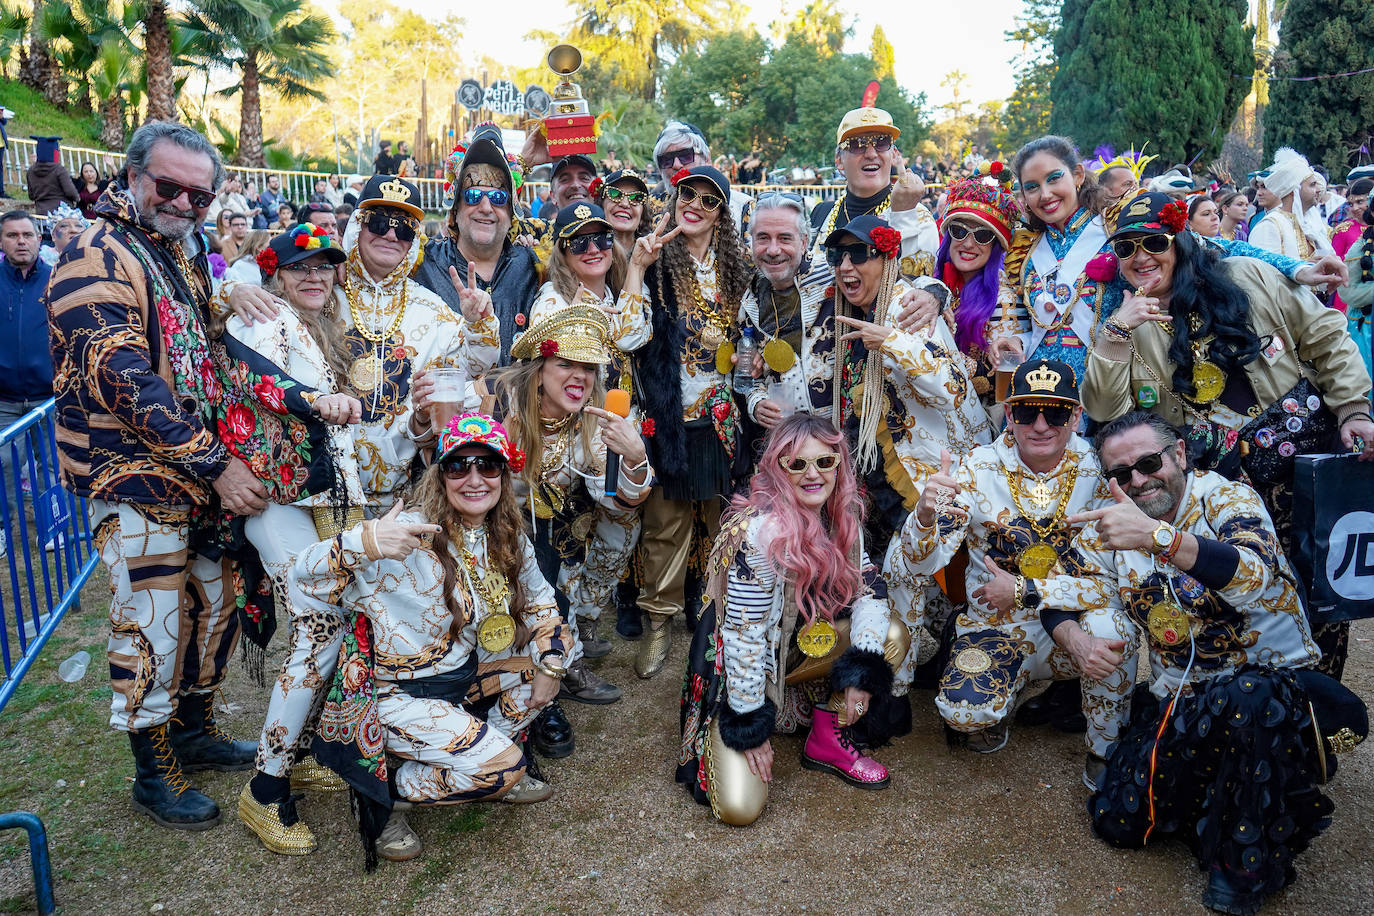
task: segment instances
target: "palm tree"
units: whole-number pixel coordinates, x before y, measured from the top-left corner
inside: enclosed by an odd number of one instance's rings
[[[106,38],[99,44],[95,62],[89,74],[90,87],[99,101],[100,114],[102,123],[101,140],[105,150],[123,150],[125,137],[124,92],[128,89],[133,72],[126,44],[118,39]]]
[[[198,0],[197,9],[184,18],[184,27],[202,36],[205,66],[227,64],[239,71],[241,82],[222,91],[223,95],[241,94],[241,113],[238,145],[239,161],[248,166],[264,166],[261,106],[261,87],[267,86],[286,99],[309,97],[323,100],[323,94],[315,85],[330,73],[330,61],[324,52],[335,35],[330,19],[310,10],[306,0]]]
[[[12,58],[23,52],[25,38],[29,30],[29,13],[19,6],[12,6],[4,0],[0,0],[0,78],[9,79],[8,65]]]
[[[30,19],[31,31],[27,55],[21,58],[21,81],[26,85],[42,93],[47,101],[54,106],[65,107],[67,100],[67,90],[57,63],[50,51],[46,41],[40,34],[38,24],[41,20],[47,0],[33,0],[33,13]]]
[[[46,6],[36,29],[48,44],[49,50],[75,90],[74,107],[88,111],[92,108],[92,92],[100,109],[102,122],[102,140],[110,150],[122,148],[125,127],[123,98],[134,72],[131,62],[138,52],[129,35],[137,28],[139,11],[116,0],[68,0],[67,5],[53,3]]]
[[[141,5],[147,93],[147,120],[176,120],[176,92],[173,80],[173,66],[169,18],[166,0],[141,0]]]

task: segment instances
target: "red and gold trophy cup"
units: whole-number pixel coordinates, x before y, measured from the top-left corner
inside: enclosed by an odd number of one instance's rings
[[[580,86],[570,81],[570,76],[579,70],[582,64],[582,55],[578,49],[566,43],[552,48],[547,57],[548,66],[562,78],[553,91],[553,101],[549,113],[542,121],[550,156],[556,158],[573,154],[594,154],[596,150],[595,118],[590,114],[587,101],[581,97]]]

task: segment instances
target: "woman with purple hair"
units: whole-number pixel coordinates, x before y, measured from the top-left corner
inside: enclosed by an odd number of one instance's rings
[[[1009,304],[1010,290],[1006,290],[1007,303],[1002,301],[1000,278],[1008,248],[1021,213],[1013,195],[1002,187],[988,183],[981,176],[957,181],[949,186],[935,271],[951,292],[950,307],[946,313],[976,392],[989,406],[994,401],[994,365],[988,353],[989,342],[1003,306]],[[1009,184],[1012,172],[999,162],[991,162],[980,169],[1001,184]]]
[[[751,823],[761,815],[773,776],[773,735],[811,725],[802,752],[802,767],[832,774],[861,789],[884,789],[890,781],[886,768],[857,748],[882,744],[894,731],[893,669],[905,658],[910,640],[906,626],[891,613],[883,578],[863,549],[864,503],[844,436],[825,418],[797,413],[771,429],[748,495],[737,496],[725,516],[708,565],[705,606],[692,645],[682,701],[682,741],[676,777],[722,821],[740,827]]]

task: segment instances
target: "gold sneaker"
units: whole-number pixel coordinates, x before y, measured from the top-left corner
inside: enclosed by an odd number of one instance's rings
[[[305,757],[293,766],[290,777],[291,788],[295,790],[310,790],[324,792],[347,791],[348,785],[335,771],[321,764],[312,755]]]
[[[271,852],[284,855],[305,855],[314,851],[317,845],[313,833],[302,820],[288,827],[282,824],[277,805],[262,805],[253,798],[249,786],[245,785],[240,795],[238,807],[239,818],[262,842]]]
[[[647,615],[649,619],[646,631],[640,642],[633,668],[639,677],[645,679],[652,678],[664,668],[671,645],[673,620],[671,616]]]

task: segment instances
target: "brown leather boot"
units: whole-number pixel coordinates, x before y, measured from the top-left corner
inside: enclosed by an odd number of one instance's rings
[[[618,701],[622,695],[621,689],[605,681],[587,667],[584,659],[580,659],[568,667],[568,671],[560,687],[559,697],[583,703],[595,705],[605,705]]]

